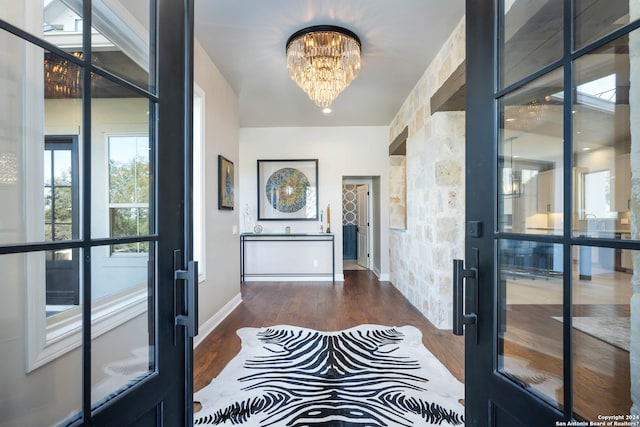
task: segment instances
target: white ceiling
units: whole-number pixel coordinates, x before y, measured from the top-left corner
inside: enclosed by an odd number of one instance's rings
[[[195,0],[196,37],[239,97],[241,127],[342,126],[358,126],[389,125],[408,95],[464,14],[464,0]],[[332,114],[325,115],[289,77],[286,70],[285,44],[290,35],[304,27],[323,24],[342,26],[356,33],[362,41],[362,65],[359,77],[334,101]]]

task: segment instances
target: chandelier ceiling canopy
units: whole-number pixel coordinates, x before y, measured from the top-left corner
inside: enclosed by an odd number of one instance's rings
[[[334,100],[358,75],[360,71],[360,64],[361,42],[356,34],[344,28],[330,25],[320,25],[302,29],[293,34],[288,40],[286,45],[287,65],[288,72],[291,77],[308,95],[319,107],[328,108]]]

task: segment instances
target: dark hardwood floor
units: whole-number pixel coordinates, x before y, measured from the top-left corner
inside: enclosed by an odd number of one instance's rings
[[[599,416],[605,413],[628,414],[632,405],[630,393],[631,388],[629,352],[594,337],[577,329],[573,329],[573,397],[574,413],[587,420],[597,421]],[[562,385],[563,369],[563,331],[562,324],[553,318],[562,317],[562,306],[554,304],[519,304],[507,307],[507,318],[508,331],[505,335],[504,353],[521,361],[525,361],[531,372],[546,374],[555,379],[551,384],[541,385],[543,395],[549,396],[555,401],[562,402],[564,390]],[[602,317],[630,317],[629,304],[591,304],[587,305],[575,304],[573,308],[575,316]],[[533,390],[539,387],[535,384],[531,384]]]
[[[374,274],[369,271],[345,271],[345,280],[334,284],[327,282],[274,282],[270,283],[256,282],[242,284],[242,303],[195,349],[195,391],[199,390],[208,384],[240,350],[240,340],[236,334],[236,330],[243,327],[260,327],[287,324],[327,331],[340,330],[367,323],[391,326],[413,325],[422,331],[424,344],[459,380],[464,381],[464,340],[452,334],[451,330],[438,330],[401,295],[399,291],[388,282],[379,282]]]
[[[371,271],[345,271],[345,281],[333,284],[329,282],[249,282],[242,286],[242,303],[195,349],[195,391],[199,390],[208,384],[240,350],[241,343],[235,331],[243,327],[259,327],[287,324],[327,331],[341,330],[365,323],[392,326],[413,325],[422,331],[424,344],[459,380],[464,382],[464,340],[452,334],[451,330],[438,330],[388,282],[379,282]],[[627,413],[631,404],[629,394],[629,353],[576,330],[574,336],[575,363],[574,368],[574,396],[575,412],[588,419],[596,419],[597,414]],[[508,319],[509,331],[505,348],[506,354],[527,362],[529,368],[534,372],[545,372],[562,379],[562,326],[553,316],[562,316],[562,306],[553,304],[531,305],[510,306]],[[577,316],[607,315],[612,316],[629,316],[629,305],[575,305],[574,309]],[[562,396],[562,380],[554,391],[558,399]]]

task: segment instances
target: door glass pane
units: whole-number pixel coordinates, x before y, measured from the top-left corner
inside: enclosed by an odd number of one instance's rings
[[[548,234],[562,234],[563,220],[563,98],[562,69],[558,69],[499,100],[500,121],[498,172],[499,231],[519,233]]]
[[[500,87],[506,87],[560,59],[562,55],[563,39],[563,1],[501,0],[502,15],[500,19],[499,62],[499,71]]]
[[[605,414],[631,414],[631,394],[638,388],[632,389],[633,375],[637,376],[640,371],[640,358],[630,358],[631,347],[638,344],[638,335],[631,332],[634,326],[640,325],[640,306],[637,293],[635,299],[635,307],[631,307],[634,292],[632,284],[635,274],[634,261],[640,261],[640,251],[580,246],[573,249],[575,267],[572,275],[573,299],[573,332],[574,414],[591,421],[599,421],[598,416]]]
[[[44,162],[44,228],[46,241],[58,241],[75,239],[79,238],[78,164],[76,142],[74,136],[53,136],[47,135],[45,139]],[[59,316],[63,313],[78,308],[80,303],[80,288],[79,284],[80,266],[79,249],[69,248],[46,251],[46,317]]]
[[[581,48],[594,41],[616,30],[630,22],[629,9],[630,0],[574,0],[574,9],[575,32],[574,41],[576,50]]]
[[[153,90],[155,85],[150,76],[154,76],[154,54],[150,47],[156,44],[150,38],[149,24],[151,13],[151,0],[130,1],[122,0],[107,1],[103,0],[93,0],[92,5],[92,22],[94,30],[98,33],[92,37],[92,46],[94,50],[92,60],[93,64],[110,72],[144,89]]]
[[[154,303],[155,299],[154,256],[153,251],[148,251],[133,258],[112,258],[110,246],[93,247],[91,254],[92,306],[92,379],[91,400],[94,407],[103,403],[115,393],[122,392],[147,376],[155,370],[155,320]],[[147,249],[149,244],[145,242]]]
[[[17,38],[4,31],[0,31],[0,43],[3,47],[0,53],[0,108],[2,112],[0,119],[0,197],[4,206],[0,211],[0,244],[11,244],[70,239],[73,233],[63,232],[52,237],[51,221],[57,216],[67,229],[77,228],[81,219],[78,213],[74,215],[70,194],[79,191],[79,179],[73,181],[71,172],[80,173],[72,170],[72,154],[68,151],[57,151],[45,146],[45,135],[75,137],[81,146],[82,118],[81,101],[78,91],[81,87],[81,69],[74,64]]]
[[[0,269],[2,276],[0,283],[0,365],[0,426],[48,426],[57,425],[69,417],[75,418],[82,408],[82,360],[81,349],[77,347],[46,362],[48,337],[61,330],[56,327],[58,316],[49,319],[45,318],[45,296],[42,290],[49,275],[47,257],[43,251],[26,254],[0,255]],[[79,340],[81,321],[77,309],[74,316],[69,315],[64,318],[68,336],[70,327],[74,328]]]
[[[82,7],[82,1],[44,0],[43,27],[43,39],[69,52],[82,52],[82,36],[83,32]]]
[[[154,229],[150,215],[149,204],[152,199],[152,145],[149,138],[150,114],[150,104],[149,100],[103,78],[97,77],[104,92],[111,95],[104,97],[97,97],[92,100],[93,133],[92,168],[93,179],[92,198],[92,236],[97,237],[129,237],[147,235]],[[134,244],[136,249],[126,249],[124,244],[113,252],[139,252],[139,244]]]
[[[65,150],[55,150],[53,154],[54,160],[53,170],[53,174],[54,182],[58,185],[71,186],[72,182],[71,178],[72,164],[72,154],[70,149]]]
[[[80,305],[81,292],[79,279],[80,275],[80,249],[66,248],[68,249],[59,249],[52,251],[46,251],[46,304],[45,311],[47,317],[57,316],[67,311],[73,310],[77,309]]]
[[[638,88],[633,86],[629,51],[634,46],[628,42],[639,37],[640,32],[636,30],[629,36],[625,36],[575,61],[575,100],[573,108],[574,146],[574,235],[596,238],[619,238],[619,233],[629,233],[633,215],[630,211],[633,206],[631,193],[632,173],[631,153],[633,149],[631,109],[632,97],[638,98]]]
[[[0,18],[11,24],[69,52],[75,51],[82,52],[82,1],[42,0],[38,6],[38,1],[30,1],[26,7],[24,1],[0,0]]]
[[[561,409],[563,405],[563,336],[562,318],[563,312],[563,299],[562,246],[557,244],[510,240],[500,240],[498,248],[499,283],[498,342],[498,368],[501,373]]]
[[[81,98],[82,94],[82,79],[81,68],[71,61],[54,54],[46,52],[44,56],[45,99],[64,99]],[[74,56],[81,58],[82,54],[78,52],[71,52]]]

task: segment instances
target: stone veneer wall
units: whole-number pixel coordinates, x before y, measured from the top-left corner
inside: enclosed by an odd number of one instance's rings
[[[464,231],[465,209],[464,202],[465,112],[440,112],[432,114],[430,110],[430,98],[465,59],[465,22],[463,18],[409,95],[390,126],[390,143],[408,125],[408,134],[406,153],[406,209],[407,219],[406,230],[392,229],[390,233],[390,278],[395,287],[438,328],[450,328],[452,323],[452,259],[464,257]]]

